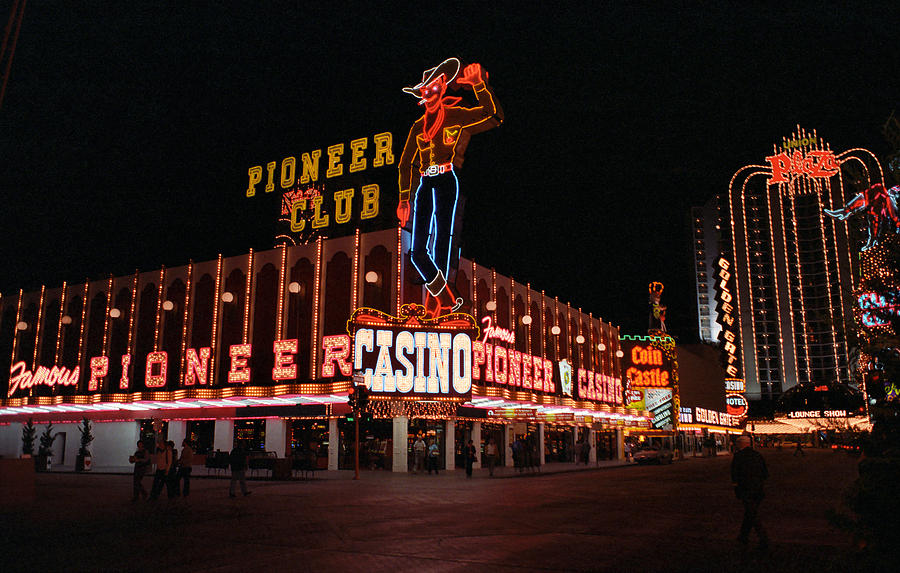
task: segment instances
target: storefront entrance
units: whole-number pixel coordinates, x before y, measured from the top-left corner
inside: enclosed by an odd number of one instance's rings
[[[480,447],[480,453],[479,460],[482,460],[482,466],[485,467],[484,456],[487,445],[492,438],[496,446],[497,456],[495,463],[499,468],[505,466],[506,450],[504,439],[504,425],[495,423],[482,423],[482,443]]]
[[[615,430],[596,430],[596,449],[597,461],[614,460],[617,456],[617,443]]]
[[[548,424],[545,428],[544,435],[545,458],[548,463],[553,462],[575,462],[574,442],[574,428],[565,426],[556,426]]]
[[[321,420],[294,420],[290,422],[290,453],[293,458],[298,458],[312,462],[317,469],[328,469],[328,449],[329,441],[328,420]]]
[[[421,436],[426,444],[426,463],[427,461],[427,449],[433,443],[437,444],[439,455],[438,453],[437,467],[441,470],[446,469],[445,458],[446,443],[445,434],[445,422],[440,420],[410,419],[408,427],[407,462],[409,472],[414,470],[415,459],[413,446],[417,436]]]
[[[382,469],[392,470],[392,451],[393,421],[389,419],[375,419],[370,422],[360,422],[359,461],[360,468],[369,470]],[[339,469],[354,470],[353,458],[355,422],[350,422],[343,418],[338,418],[339,440]]]

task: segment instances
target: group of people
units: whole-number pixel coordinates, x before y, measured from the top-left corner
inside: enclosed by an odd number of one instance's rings
[[[440,451],[439,447],[434,439],[429,439],[427,445],[420,434],[416,439],[413,446],[414,460],[414,473],[418,474],[423,471],[423,466],[427,466],[428,474],[431,474],[433,470],[436,476],[438,474]]]
[[[532,435],[524,439],[520,435],[516,438],[511,447],[514,464],[514,466],[521,474],[527,469],[530,471],[538,471],[540,463],[537,444],[536,437]]]
[[[148,493],[143,485],[143,478],[150,470],[151,466],[155,465],[154,479],[149,496],[149,500],[156,500],[165,486],[167,490],[167,495],[169,499],[181,496],[187,497],[190,493],[190,479],[194,457],[194,451],[187,439],[183,440],[180,456],[173,441],[160,438],[152,456],[143,441],[137,441],[137,449],[128,461],[134,465],[133,478],[133,494],[132,501],[148,498]]]
[[[173,441],[160,438],[152,455],[141,440],[137,442],[137,449],[128,461],[134,465],[133,478],[133,494],[132,501],[143,499],[157,500],[165,486],[169,500],[181,496],[188,497],[190,493],[190,479],[194,462],[194,451],[188,439],[183,440],[180,456]],[[235,497],[236,486],[239,482],[242,494],[246,496],[251,494],[247,487],[245,476],[249,454],[240,442],[230,453],[229,462],[231,471],[230,496]],[[155,464],[155,469],[153,481],[149,495],[143,485],[143,478]]]

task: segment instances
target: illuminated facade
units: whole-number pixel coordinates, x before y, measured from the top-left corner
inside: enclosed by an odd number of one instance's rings
[[[382,467],[406,472],[408,436],[422,431],[441,440],[444,465],[453,468],[458,441],[489,434],[508,446],[517,435],[530,434],[547,447],[545,460],[555,460],[578,438],[621,440],[622,430],[648,426],[648,412],[624,409],[618,329],[559,300],[462,258],[454,287],[474,305],[458,333],[445,324],[430,334],[425,320],[421,338],[398,328],[396,337],[370,320],[365,330],[348,333],[348,322],[358,309],[400,317],[408,302],[423,304],[427,295],[407,257],[409,233],[396,228],[291,246],[79,284],[0,297],[0,368],[9,375],[0,407],[0,455],[17,456],[21,449],[21,424],[29,418],[69,434],[56,463],[64,467],[74,463],[77,434],[73,425],[85,416],[96,421],[95,468],[122,466],[153,420],[167,422],[169,440],[194,437],[201,451],[230,450],[235,439],[248,440],[252,448],[282,457],[293,449],[315,442],[321,468],[347,468],[347,395],[355,371],[371,377],[375,420],[366,433],[376,435]],[[418,385],[420,373],[378,372],[383,353],[397,346],[392,366],[424,359],[425,371],[437,376]],[[572,384],[560,384],[558,365],[563,359],[572,367]],[[451,355],[448,379],[427,364]],[[431,338],[446,347],[446,353],[429,348]],[[398,388],[409,395],[378,395]]]
[[[858,148],[836,154],[822,138],[799,128],[766,158],[766,164],[745,166],[736,172],[726,193],[693,211],[698,293],[705,289],[705,298],[698,297],[701,336],[707,341],[713,338],[712,322],[705,332],[703,318],[716,318],[728,377],[745,381],[745,396],[751,401],[774,401],[787,389],[806,382],[856,383],[851,373],[855,342],[853,331],[854,291],[859,276],[858,241],[866,239],[859,223],[829,218],[823,210],[840,208],[863,189],[884,180],[880,164],[871,152]],[[710,285],[715,291],[715,308],[708,302]]]

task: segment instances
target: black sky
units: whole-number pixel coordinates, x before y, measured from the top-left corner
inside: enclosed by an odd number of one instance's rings
[[[896,4],[801,4],[794,8],[752,3],[665,6],[661,3],[593,3],[566,8],[517,3],[468,4],[436,11],[372,8],[360,3],[328,8],[301,3],[103,3],[30,2],[27,9],[0,118],[1,294],[155,268],[272,247],[273,215],[267,202],[244,197],[249,166],[388,130],[401,139],[420,109],[400,89],[417,81],[423,70],[451,56],[483,64],[507,116],[504,126],[473,138],[460,178],[468,200],[464,230],[464,255],[636,333],[646,328],[646,284],[653,279],[665,282],[670,330],[683,341],[696,339],[688,209],[726,188],[733,173],[745,164],[758,163],[797,125],[816,130],[837,151],[863,146],[881,156],[889,150],[880,128],[897,104],[899,78]]]

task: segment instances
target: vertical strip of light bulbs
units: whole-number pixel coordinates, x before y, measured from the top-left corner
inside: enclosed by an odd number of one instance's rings
[[[544,319],[546,313],[545,304],[545,291],[541,290],[540,317],[541,339],[541,346],[540,351],[542,359],[546,359],[546,348],[547,344],[546,342],[548,337],[549,331]]]
[[[841,222],[830,216],[828,223],[831,233],[833,251],[838,285],[844,284],[845,278],[841,263],[842,255],[847,255],[848,268],[852,268],[852,249],[848,242],[846,253],[840,249],[838,239],[838,230]],[[841,327],[843,338],[840,349],[840,353],[846,360],[844,369],[848,376],[841,376],[841,364],[838,358],[838,344],[835,342],[835,367],[837,374],[836,380],[844,379],[849,380],[849,339],[846,327]],[[834,187],[830,179],[826,179],[822,185],[823,190],[827,190],[827,197],[831,207],[845,204],[842,200],[835,201]],[[838,297],[841,320],[840,324],[845,325],[849,324],[846,314],[846,309],[843,288],[838,288]],[[853,280],[851,274],[846,282],[852,286]],[[836,328],[835,323],[832,316],[833,334]],[[823,234],[825,228],[823,223]]]
[[[554,296],[554,308],[553,312],[554,320],[554,326],[559,327],[559,301],[558,296]],[[560,335],[553,335],[554,342],[555,346],[555,350],[554,359],[559,362],[560,359],[560,348],[559,341]]]
[[[61,344],[63,335],[62,334],[63,329],[62,318],[66,313],[65,309],[66,307],[67,284],[64,280],[62,286],[60,308],[60,314],[58,318],[57,325],[56,347],[54,357],[54,366],[58,366],[61,365]]]
[[[535,322],[536,318],[532,316],[530,324],[526,325],[527,343],[526,351],[528,354],[532,354],[532,326]],[[530,316],[532,312],[531,305],[531,288],[530,283],[526,283],[526,315]]]
[[[107,283],[107,302],[105,311],[104,330],[101,354],[108,357],[109,351],[107,344],[110,338],[109,334],[111,317],[110,317],[113,301],[113,284],[114,279],[111,273]]]
[[[18,298],[14,331],[11,360],[11,364],[16,364],[16,357],[17,345],[20,331],[18,326],[21,321],[21,312],[23,300],[23,289],[20,289]]]
[[[778,203],[777,209],[782,218],[782,236],[784,242],[785,230],[783,222],[783,196],[779,190],[775,193],[771,192],[766,185],[766,197],[767,215],[769,230],[769,239],[772,265],[775,308],[774,324],[779,340],[778,346],[780,379],[784,380],[785,351],[783,341],[783,331],[781,319],[782,305],[778,279],[779,273],[775,248],[777,243],[772,221],[773,219],[772,196],[777,197]],[[770,361],[767,365],[767,385],[772,385],[774,381],[771,372],[771,364]],[[788,289],[788,300],[790,297],[790,287],[789,274],[786,274]],[[745,369],[741,374],[745,381],[747,377]],[[742,344],[739,349],[742,358],[744,350]],[[787,267],[786,250],[785,252],[786,272]],[[760,171],[756,174],[765,174]],[[762,395],[762,386],[760,390]]]
[[[323,242],[321,237],[318,237],[316,245],[316,260],[313,290],[313,313],[312,336],[312,354],[310,364],[311,371],[310,374],[312,380],[317,379],[318,365],[318,355],[317,350],[320,344],[318,336],[319,330],[319,311],[322,261],[323,255]]]
[[[791,207],[791,215],[794,232],[794,239],[793,252],[795,256],[795,266],[797,275],[798,291],[798,301],[800,305],[802,335],[802,351],[805,357],[805,366],[807,381],[812,381],[812,377],[810,359],[808,346],[809,342],[807,328],[807,314],[805,306],[805,295],[803,289],[803,273],[800,258],[799,229],[799,223],[797,217],[797,208],[795,195],[791,195],[790,199]]]
[[[398,226],[397,231],[397,241],[395,254],[396,262],[396,290],[394,316],[400,317],[400,309],[402,302],[402,261],[403,257],[402,240],[402,227]]]
[[[784,255],[786,280],[788,291],[786,299],[788,303],[788,314],[790,319],[791,329],[789,334],[793,351],[792,355],[794,376],[797,377],[799,369],[798,355],[796,345],[796,332],[793,308],[795,304],[791,279],[791,264],[787,239],[787,221],[785,217],[785,210],[784,206],[785,196],[779,193],[780,201],[780,206],[779,210],[781,222],[782,234],[782,247]],[[785,346],[785,341],[784,333],[780,326],[780,320],[779,323],[779,346]],[[783,361],[781,367],[782,371],[781,380],[783,385],[786,380],[785,373],[785,365]]]
[[[136,322],[135,317],[137,304],[139,277],[139,272],[136,268],[132,281],[132,293],[129,312],[129,322],[127,336],[127,352],[132,358],[135,354],[135,334],[134,330]],[[129,360],[128,368],[123,368],[122,376],[130,378],[127,370],[133,368],[132,364],[133,358]],[[122,385],[120,381],[120,389]]]
[[[840,381],[840,363],[838,358],[838,354],[836,326],[839,323],[835,320],[834,313],[835,302],[831,284],[829,267],[830,267],[828,247],[825,235],[825,224],[822,199],[820,193],[815,193],[818,220],[822,246],[823,260],[825,268],[825,275],[827,287],[828,307],[829,318],[831,326],[830,330],[831,336],[831,346],[833,357],[833,372],[835,380]],[[839,275],[839,266],[837,251],[834,252],[834,264]],[[843,317],[843,306],[839,306],[841,313]],[[842,305],[841,300],[837,304]]]
[[[181,386],[184,380],[186,372],[186,352],[188,336],[188,327],[192,297],[191,294],[193,271],[193,261],[189,259],[187,282],[184,301],[182,333],[182,340],[180,358],[180,367],[178,377],[178,386]]]
[[[242,341],[243,344],[247,344],[249,339],[249,328],[251,301],[253,280],[254,280],[253,266],[254,262],[254,253],[252,248],[250,248],[248,256],[248,266],[245,295],[243,318]]]
[[[352,304],[351,308],[355,309],[360,307],[359,292],[359,287],[361,279],[359,275],[360,267],[359,263],[360,259],[360,231],[358,227],[355,232],[354,245],[354,252],[352,272],[353,281],[352,284]]]
[[[276,327],[275,340],[280,340],[284,338],[284,301],[287,295],[286,286],[287,268],[287,243],[285,242],[280,245],[281,253],[281,263],[279,273],[279,282],[277,308]]]
[[[37,371],[39,351],[40,347],[41,326],[43,317],[43,310],[46,286],[42,284],[40,295],[38,309],[37,320],[35,325],[35,338],[32,371]]]
[[[747,184],[750,178],[746,178],[742,184],[740,212],[743,229],[745,262],[745,273],[748,292],[749,316],[749,325],[751,329],[752,351],[749,361],[741,352],[745,363],[744,367],[746,373],[746,363],[751,363],[756,375],[757,385],[760,381],[758,361],[759,355],[756,346],[756,306],[754,302],[754,280],[755,274],[751,269],[751,261],[752,255],[750,245],[748,220],[747,216],[748,202]],[[735,256],[734,267],[734,274],[737,275],[737,256]],[[768,193],[768,186],[764,186],[764,192]],[[733,284],[737,285],[738,282],[736,276]],[[742,349],[745,344],[741,344]]]
[[[161,312],[164,293],[164,286],[166,270],[164,265],[160,270],[158,285],[156,316],[154,339],[154,352],[159,351],[159,340],[161,333],[162,314]]]
[[[86,344],[86,318],[88,305],[89,283],[88,279],[86,279],[84,285],[82,302],[83,300],[80,324],[79,342],[79,346],[76,366],[80,367]]]
[[[477,280],[476,271],[477,265],[473,260],[472,262],[472,279],[471,283],[472,291],[473,306],[472,311],[472,316],[475,318],[477,323],[480,324],[480,320],[481,318],[478,314],[478,301]]]
[[[491,313],[493,322],[494,325],[498,324],[497,317],[497,313],[499,306],[497,298],[497,291],[496,270],[493,268],[491,268],[491,299],[494,303],[494,309]]]
[[[211,363],[213,367],[209,377],[211,388],[216,382],[215,378],[218,373],[218,363],[219,359],[218,342],[218,324],[219,310],[222,303],[221,298],[222,294],[221,290],[222,284],[223,262],[223,255],[220,253],[217,261],[213,308],[210,346],[213,353]]]
[[[510,323],[508,327],[513,333],[517,333],[516,309],[515,304],[516,299],[515,284],[515,280],[510,277],[510,286],[511,284],[510,293]],[[507,325],[501,325],[505,328],[507,328]]]

